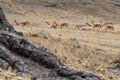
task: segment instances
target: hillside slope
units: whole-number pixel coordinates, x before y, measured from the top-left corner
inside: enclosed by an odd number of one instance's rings
[[[75,15],[79,17],[82,15],[89,16],[99,17],[100,19],[112,21],[114,20],[115,21],[120,21],[120,1],[118,0],[85,0],[86,1],[87,1],[85,4],[84,0],[73,0],[75,1],[71,0],[59,0],[57,1],[64,1],[64,4],[60,4],[60,2],[56,2],[57,0],[48,0],[48,2],[53,3],[54,1],[54,3],[58,3],[57,7],[56,7],[53,9],[50,8],[51,12],[50,10],[49,13],[51,14],[55,14],[56,15],[51,15],[56,17],[58,16],[62,13],[64,15],[68,15],[74,18],[74,17],[77,18],[73,15]],[[6,12],[22,13],[22,10],[24,15],[24,10],[26,13],[26,11],[30,12],[28,11],[36,11],[36,13],[43,12],[47,12],[46,9],[50,9],[47,7],[45,7],[47,0],[19,0],[1,0],[0,3],[2,5]],[[55,13],[52,11],[55,10],[56,10]],[[65,13],[69,12],[69,14],[65,14]],[[79,19],[78,17],[77,19]]]
[[[0,0],[0,4],[4,9],[6,16],[8,20],[13,26],[17,31],[23,32],[24,36],[25,37],[31,42],[49,49],[58,57],[60,58],[61,62],[62,62],[68,66],[79,69],[86,69],[92,71],[98,75],[106,80],[119,80],[120,78],[120,70],[116,68],[111,68],[111,64],[118,58],[119,60],[120,46],[120,8],[119,6],[120,0],[59,0],[64,2],[60,3],[62,2],[57,2],[58,0]],[[86,28],[86,22],[91,22],[92,20],[96,23],[106,23],[106,22],[113,26],[114,30],[96,30],[90,27],[87,29],[84,29],[84,27]],[[68,27],[61,29],[58,25],[58,29],[49,28],[53,21],[56,21],[59,25],[64,22],[68,23]],[[21,26],[23,25],[18,25],[14,22],[15,20],[19,23],[23,21],[29,21],[31,25]],[[74,28],[78,25],[83,27],[83,30]],[[51,4],[55,4],[58,3],[56,7],[50,7]],[[51,24],[49,25],[44,22],[47,21]],[[88,2],[83,2],[83,1],[87,1]]]

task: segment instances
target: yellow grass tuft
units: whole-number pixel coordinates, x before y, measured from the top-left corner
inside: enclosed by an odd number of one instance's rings
[[[28,77],[23,77],[17,76],[16,72],[15,71],[13,72],[10,67],[8,70],[4,70],[0,68],[0,73],[1,77],[0,75],[0,80],[32,80]]]

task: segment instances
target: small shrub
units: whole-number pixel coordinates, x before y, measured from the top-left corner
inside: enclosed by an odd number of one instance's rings
[[[29,36],[35,37],[39,37],[39,34],[32,34]]]
[[[119,54],[115,56],[111,63],[111,64],[115,65],[113,66],[119,69],[120,69],[120,52]]]

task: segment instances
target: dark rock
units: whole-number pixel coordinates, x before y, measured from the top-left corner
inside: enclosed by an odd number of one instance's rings
[[[22,35],[22,33],[18,32],[16,32],[12,26],[8,23],[7,19],[6,19],[2,9],[0,5],[0,30],[3,30],[14,33],[18,35]]]
[[[48,7],[55,7],[59,4],[56,2],[46,2],[45,6]]]
[[[84,5],[90,4],[89,3],[89,1],[87,0],[78,0]]]
[[[120,3],[114,3],[115,6],[120,7]]]
[[[26,40],[17,32],[14,29],[7,21],[3,12],[1,8],[0,9],[0,67],[4,69],[6,69],[10,66],[12,69],[17,71],[18,75],[22,76],[26,76],[31,77],[32,80],[40,79],[43,80],[78,80],[101,80],[100,78],[95,75],[91,73],[79,70],[69,69],[68,67],[61,63],[59,59],[55,55],[45,48],[41,47],[38,46],[31,43]]]

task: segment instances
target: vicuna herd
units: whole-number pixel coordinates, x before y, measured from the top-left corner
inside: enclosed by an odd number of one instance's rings
[[[81,25],[77,25],[74,27],[78,30],[90,31],[94,30],[95,31],[114,31],[114,26],[112,26],[112,25],[108,23],[104,23],[101,21],[98,23],[96,23],[93,21],[89,22],[85,22],[87,23]],[[68,23],[64,22],[60,24],[59,24],[55,21],[50,24],[48,21],[46,21],[44,22],[50,26],[50,28],[58,29],[56,28],[61,28],[61,29],[69,26]]]
[[[112,24],[106,23],[102,23],[102,21],[99,22],[101,23],[96,23],[93,21],[90,22],[92,23],[88,22],[85,23],[86,25],[82,27],[79,26],[79,27],[79,28],[76,29],[88,31],[92,30],[99,31],[114,31],[114,26],[110,25]],[[78,26],[77,24],[75,27],[78,27]]]
[[[58,29],[56,28],[62,28],[60,29],[67,27],[68,27],[68,23],[64,22],[64,23],[59,24],[55,21],[50,24],[48,21],[46,21],[44,22],[50,26],[50,28]]]
[[[101,21],[98,23],[96,23],[93,21],[89,22],[85,22],[87,23],[80,25],[76,25],[74,28],[78,29],[76,30],[90,31],[94,30],[97,31],[114,31],[114,26],[113,26],[109,23],[104,23]],[[55,21],[54,21],[51,23],[50,23],[47,21],[45,21],[46,24],[50,26],[50,28],[57,29],[58,28],[62,29],[70,26],[69,25],[67,22],[65,22],[59,24]],[[30,24],[30,22],[26,20],[21,22],[17,22],[15,19],[14,22],[16,25],[22,25],[23,27],[27,25],[29,26]]]

